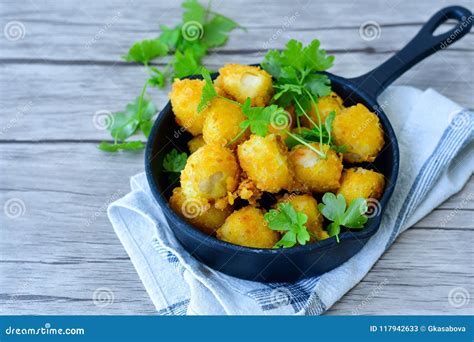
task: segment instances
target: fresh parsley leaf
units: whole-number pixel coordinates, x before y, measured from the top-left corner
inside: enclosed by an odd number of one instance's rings
[[[228,39],[228,33],[237,27],[239,27],[237,23],[229,18],[221,15],[215,15],[214,18],[204,25],[204,32],[202,42],[211,48],[214,47],[218,47],[224,45]]]
[[[158,39],[154,39],[150,40],[146,39],[139,42],[137,42],[129,49],[128,54],[122,57],[127,61],[133,61],[138,63],[147,64],[153,59],[160,56],[165,56],[168,52],[168,46]]]
[[[332,131],[332,124],[335,118],[335,111],[331,111],[327,116],[325,122],[325,128],[329,136],[331,135]]]
[[[175,57],[173,65],[175,74],[175,77],[180,78],[190,75],[196,74],[200,68],[200,62],[192,50],[187,50],[183,52],[179,51],[175,52]]]
[[[240,123],[240,127],[244,129],[250,127],[250,131],[254,134],[258,135],[263,137],[267,135],[268,131],[268,126],[270,125],[271,115],[271,107],[250,107],[250,98],[247,98],[242,107],[242,111],[247,118],[247,120],[245,120]],[[268,108],[270,110],[265,110]]]
[[[150,72],[150,77],[148,81],[149,85],[153,87],[162,88],[163,88],[166,82],[166,78],[165,74],[155,67],[151,67],[149,68]]]
[[[167,27],[166,25],[161,25],[160,27],[162,31],[162,32],[158,38],[158,40],[167,46],[169,51],[173,51],[177,48],[179,41],[181,37],[181,25],[179,25],[172,29]]]
[[[132,102],[126,105],[125,111],[115,113],[113,117],[112,123],[108,129],[115,141],[115,145],[120,145],[117,147],[112,147],[106,144],[99,145],[99,148],[105,151],[114,152],[120,150],[131,150],[139,148],[139,142],[129,145],[125,144],[124,141],[135,133],[139,128],[148,137],[152,124],[151,120],[158,110],[155,105],[145,97],[146,85],[143,89],[141,94]]]
[[[333,222],[327,227],[328,232],[330,236],[336,236],[337,241],[339,242],[340,227],[344,226],[348,228],[359,229],[363,228],[368,219],[364,214],[367,210],[367,203],[365,199],[361,198],[353,199],[346,211],[346,202],[344,196],[341,194],[336,195],[328,192],[323,195],[322,202],[318,206],[318,208],[325,218]]]
[[[267,107],[251,107],[251,101],[248,97],[241,108],[243,113],[247,118],[247,120],[245,120],[240,123],[240,127],[244,129],[249,128],[252,133],[263,137],[267,135],[274,115],[278,115],[278,111],[285,111],[276,105],[271,105]]]
[[[135,117],[140,122],[144,120],[149,120],[156,114],[157,110],[156,106],[149,100],[144,97],[141,95],[135,99],[134,102],[127,104],[126,111],[127,115]]]
[[[307,76],[304,82],[304,86],[316,97],[320,97],[329,95],[331,91],[331,84],[330,80],[327,75],[321,74],[312,74]]]
[[[182,7],[184,10],[183,17],[183,21],[184,23],[192,21],[195,21],[202,24],[204,23],[206,17],[207,11],[197,0],[187,0],[182,3]]]
[[[148,138],[150,133],[153,126],[153,121],[151,120],[147,120],[149,121],[145,121],[141,122],[140,126],[140,130],[142,131],[146,138]]]
[[[207,69],[203,69],[202,72],[202,76],[205,82],[205,84],[202,91],[201,100],[197,108],[198,112],[201,112],[209,103],[212,99],[218,95],[215,89],[209,72]]]
[[[126,112],[118,112],[114,115],[112,124],[109,128],[110,132],[112,136],[115,140],[119,140],[121,141],[126,139],[135,133],[139,125],[139,121],[135,115],[131,115],[129,112],[125,111]]]
[[[304,56],[304,63],[305,67],[310,69],[313,71],[323,71],[329,69],[333,64],[334,60],[334,56],[327,56],[326,51],[320,48],[320,44],[319,40],[314,40],[303,50]]]
[[[310,236],[307,230],[306,224],[307,220],[307,216],[301,212],[297,212],[291,203],[279,203],[277,209],[272,209],[264,215],[264,217],[270,229],[285,232],[281,240],[275,244],[274,248],[281,248],[279,247],[287,248],[292,247],[297,244],[304,245],[310,240]]]
[[[104,151],[109,152],[116,152],[122,150],[126,150],[133,151],[143,149],[145,145],[140,141],[129,141],[131,142],[115,143],[101,142],[98,146],[98,148]]]
[[[184,168],[186,164],[187,160],[187,155],[185,152],[181,153],[179,153],[176,149],[172,149],[165,157],[163,161],[163,169],[165,172],[174,173],[180,173]]]

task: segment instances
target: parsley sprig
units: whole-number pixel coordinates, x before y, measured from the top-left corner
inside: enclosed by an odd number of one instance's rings
[[[175,149],[173,149],[164,157],[162,165],[163,167],[163,171],[169,173],[170,178],[172,182],[176,181],[179,179],[181,171],[185,168],[187,160],[187,154],[184,152],[180,153]]]
[[[330,129],[324,126],[329,122],[323,123],[317,105],[318,97],[327,96],[331,92],[330,80],[327,75],[320,73],[332,67],[334,56],[327,56],[326,51],[320,48],[320,42],[314,39],[309,45],[304,47],[301,42],[294,40],[290,40],[287,44],[285,50],[281,51],[272,50],[267,53],[261,67],[271,74],[275,80],[274,85],[276,92],[272,99],[279,105],[285,108],[292,105],[295,109],[298,129],[301,129],[300,117],[304,115],[313,126],[313,129],[318,137],[321,148],[318,153],[323,158],[327,157],[322,147],[324,140],[324,134],[328,135],[327,139],[330,139]],[[314,122],[308,113],[313,107],[315,111],[319,122]],[[298,136],[301,140],[295,139],[296,141],[305,140]]]
[[[281,239],[275,244],[274,248],[281,248],[279,247],[287,248],[295,246],[296,244],[305,245],[310,239],[310,235],[306,227],[307,217],[304,213],[298,212],[295,209],[290,203],[279,203],[276,209],[272,209],[267,213],[264,216],[269,228],[273,230],[286,232]]]
[[[163,88],[168,80],[173,77],[179,78],[198,73],[202,66],[202,59],[210,49],[224,45],[227,41],[229,33],[237,27],[243,28],[232,20],[211,10],[210,4],[206,7],[202,6],[197,0],[185,0],[182,5],[184,10],[181,23],[172,28],[163,25],[161,34],[156,38],[139,41],[133,44],[126,55],[122,56],[125,61],[143,64],[148,74],[148,78],[144,85],[140,94],[134,101],[126,105],[125,110],[114,114],[111,120],[112,124],[108,127],[113,139],[113,143],[101,142],[97,148],[107,152],[116,152],[120,150],[138,150],[144,148],[144,144],[139,141],[124,141],[137,132],[142,131],[147,138],[152,126],[152,117],[156,114],[157,110],[153,103],[148,98],[146,94],[147,87]],[[171,54],[173,56],[162,70],[149,64],[157,58],[164,57]]]
[[[111,118],[111,124],[107,128],[110,132],[114,140],[114,143],[101,142],[98,147],[100,149],[107,152],[115,152],[121,150],[138,150],[143,148],[144,144],[139,141],[126,142],[124,141],[138,131],[142,131],[145,136],[148,137],[153,123],[151,118],[156,114],[157,110],[156,106],[146,97],[146,90],[149,82],[146,82],[139,96],[132,102],[127,104],[124,111],[114,113],[114,114]]]
[[[236,28],[240,27],[235,21],[211,10],[210,4],[206,7],[202,6],[197,0],[187,0],[182,3],[183,13],[181,23],[172,28],[162,25],[161,27],[162,33],[156,39],[146,39],[135,43],[123,57],[125,61],[131,61],[144,64],[150,75],[150,85],[157,87],[163,87],[168,79],[172,77],[181,78],[198,72],[202,66],[202,59],[207,53],[209,49],[221,46],[227,42],[229,33]],[[148,66],[150,62],[159,57],[163,57],[169,54],[173,55],[163,70]]]
[[[357,198],[352,200],[348,208],[346,210],[346,202],[344,196],[341,194],[336,195],[328,192],[323,195],[322,202],[318,206],[319,211],[323,214],[323,216],[332,222],[326,228],[330,236],[336,236],[337,242],[339,242],[339,237],[341,226],[354,229],[362,229],[369,218],[365,214],[367,210],[367,201],[363,198]]]

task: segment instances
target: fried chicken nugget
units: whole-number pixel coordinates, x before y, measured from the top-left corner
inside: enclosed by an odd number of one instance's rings
[[[206,234],[211,235],[224,223],[226,218],[233,212],[230,206],[228,206],[224,209],[220,210],[211,205],[207,200],[200,198],[187,198],[183,192],[182,187],[178,187],[173,190],[173,193],[170,199],[170,204],[173,210],[189,223],[198,228]]]
[[[226,219],[224,224],[217,230],[217,238],[224,241],[243,246],[258,248],[271,248],[279,241],[280,237],[279,233],[268,228],[267,222],[265,221],[263,212],[259,209],[252,206],[248,206],[234,212]]]
[[[199,136],[196,136],[189,141],[187,142],[190,153],[193,153],[206,144],[204,140],[202,135],[197,135]]]
[[[263,70],[259,67],[236,64],[227,64],[219,70],[219,75],[215,82],[216,85],[224,90],[224,92],[237,101],[243,103],[248,98],[250,98],[252,106],[266,106],[269,102],[273,94],[272,78],[270,74]]]
[[[379,199],[382,195],[385,185],[385,177],[380,173],[359,167],[346,169],[342,172],[341,185],[338,191],[338,194],[342,194],[345,198],[348,206],[351,202],[351,201],[359,197],[367,199],[371,198],[374,199]]]
[[[288,151],[286,145],[283,144],[280,137],[274,134],[270,134],[264,137],[256,135],[251,135],[250,139],[238,146],[238,157],[242,168],[246,173],[248,178],[254,182],[258,189],[275,193],[283,189],[289,189],[293,182],[292,173],[289,166],[288,159]]]
[[[205,117],[202,113],[198,113],[197,108],[201,98],[203,88],[206,81],[200,80],[183,79],[183,80],[176,79],[173,83],[171,92],[169,94],[170,99],[176,122],[188,131],[195,136],[202,134],[202,130]]]
[[[224,146],[235,138],[241,131],[239,124],[246,119],[246,118],[241,109],[238,105],[230,103],[221,98],[214,98],[205,111],[206,118],[203,125],[203,135],[204,141],[208,144],[215,143]],[[232,148],[248,138],[249,134],[248,130],[243,134],[228,147]]]
[[[327,117],[331,111],[334,111],[337,116],[344,107],[342,98],[334,92],[332,92],[327,96],[321,97],[318,99],[317,106],[321,119],[321,123],[324,123]],[[312,109],[309,115],[313,122],[319,125],[319,120],[314,106],[312,106]],[[306,117],[302,115],[302,122],[304,126],[308,127],[312,127],[312,125]]]
[[[186,197],[191,198],[199,197],[216,200],[223,197],[227,196],[228,192],[232,192],[237,188],[239,179],[240,171],[237,161],[232,151],[227,148],[213,144],[211,145],[205,145],[189,156],[185,167],[181,174],[181,186]]]
[[[384,134],[378,117],[367,109],[364,105],[360,104],[343,109],[335,118],[333,122],[333,134],[334,140],[337,145],[346,145],[347,151],[344,155],[344,160],[350,163],[369,162],[373,162],[384,145]]]
[[[295,195],[297,194],[287,194],[278,200],[278,203],[290,203],[298,213],[299,212],[304,214],[308,217],[306,224],[307,228],[310,233],[312,242],[317,241],[323,240],[329,237],[328,233],[323,229],[323,217],[319,210],[317,206],[318,204],[316,200],[309,194]]]
[[[342,160],[342,156],[339,155],[327,145],[323,145],[323,149],[327,156],[327,159],[324,159],[315,152],[304,145],[298,145],[290,152],[289,156],[290,162],[294,169],[296,180],[300,182],[308,188],[308,190],[315,192],[324,192],[337,190],[340,185],[340,180],[343,168]],[[313,143],[310,145],[320,151],[320,143]]]

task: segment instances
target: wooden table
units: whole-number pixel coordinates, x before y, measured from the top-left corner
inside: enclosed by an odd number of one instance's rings
[[[135,40],[157,36],[159,24],[174,25],[181,16],[180,1],[71,1],[10,1],[2,2],[0,16],[4,34],[1,38],[0,61],[1,88],[0,93],[0,204],[10,209],[0,213],[0,314],[154,314],[155,310],[129,259],[107,219],[106,208],[109,202],[129,191],[129,176],[143,171],[143,153],[106,154],[96,149],[97,144],[110,135],[93,123],[99,111],[118,111],[138,94],[146,76],[141,66],[123,62],[120,57]],[[318,37],[326,49],[336,56],[335,74],[354,77],[378,65],[405,44],[434,12],[453,1],[350,1],[312,2],[304,0],[288,1],[216,1],[212,4],[216,10],[230,16],[247,28],[249,32],[235,31],[226,46],[211,53],[204,62],[213,70],[228,62],[258,63],[267,48],[281,48],[291,37],[307,42]],[[473,312],[474,300],[458,308],[448,302],[450,290],[461,287],[474,295],[473,275],[474,183],[472,178],[463,190],[451,198],[401,236],[364,279],[330,310],[328,314],[352,314],[356,309],[359,314],[467,314]],[[460,42],[420,63],[396,82],[422,88],[432,87],[467,108],[474,108],[473,88],[474,32]],[[381,36],[373,40],[363,40],[359,34],[360,25],[373,20],[381,26]],[[112,289],[115,303],[105,307],[96,306],[92,299],[94,291],[101,288]],[[153,91],[153,99],[159,108],[165,105],[167,91]],[[458,0],[459,5],[472,6],[469,0]],[[18,36],[11,27],[20,29]]]

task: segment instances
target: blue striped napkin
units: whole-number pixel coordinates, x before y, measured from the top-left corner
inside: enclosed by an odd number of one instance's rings
[[[165,315],[203,314],[210,315],[230,315],[304,314],[317,315],[323,313],[364,277],[374,264],[402,232],[409,228],[448,198],[460,190],[474,171],[473,113],[465,110],[433,90],[422,91],[411,87],[397,87],[393,86],[379,97],[379,103],[389,117],[398,138],[401,157],[399,179],[392,197],[385,211],[379,231],[369,241],[358,254],[339,267],[321,276],[302,280],[295,283],[274,283],[266,284],[238,279],[213,270],[195,260],[179,244],[172,233],[160,208],[153,199],[144,174],[135,175],[131,180],[131,192],[110,205],[108,213],[111,222],[159,313]]]

